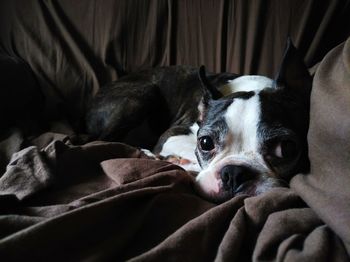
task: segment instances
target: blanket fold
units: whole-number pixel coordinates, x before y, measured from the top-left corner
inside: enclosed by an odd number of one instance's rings
[[[298,175],[293,178],[291,182],[291,186],[317,214],[320,218],[330,226],[343,240],[348,253],[350,253],[350,169],[350,123],[349,119],[350,111],[350,37],[347,41],[333,49],[322,61],[315,75],[311,100],[310,127],[308,136],[311,166],[311,174],[307,175]]]
[[[25,183],[1,183],[0,201],[7,208],[0,208],[0,257],[8,261],[17,261],[25,258],[38,261],[73,261],[80,260],[103,261],[109,260],[152,261],[272,261],[276,260],[295,261],[328,261],[329,257],[337,261],[344,261],[349,258],[341,240],[328,225],[324,223],[313,209],[309,208],[297,194],[288,188],[277,188],[265,194],[254,197],[238,196],[220,205],[208,202],[197,195],[193,187],[193,177],[182,169],[167,162],[149,159],[137,149],[121,143],[95,142],[80,146],[71,145],[68,140],[63,138],[64,141],[55,140],[41,150],[34,146],[25,149],[14,155],[7,169],[20,170],[32,160],[32,167],[21,173],[22,178],[36,177],[35,183],[24,179]],[[16,161],[16,156],[26,156],[26,161]],[[8,172],[0,180],[8,179]],[[37,176],[44,175],[48,180]]]

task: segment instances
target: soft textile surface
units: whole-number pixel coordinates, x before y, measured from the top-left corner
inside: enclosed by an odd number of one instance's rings
[[[309,153],[311,164],[311,175],[304,176],[300,175],[295,176],[291,183],[292,187],[317,213],[343,240],[348,253],[350,253],[350,116],[350,38],[344,43],[337,47],[326,56],[320,65],[316,73],[314,81],[311,102],[311,115],[310,126],[308,138],[309,142]]]
[[[120,261],[127,259],[134,261],[237,261],[255,260],[316,261],[344,261],[348,258],[342,242],[330,226],[324,223],[318,215],[318,209],[309,208],[296,193],[289,189],[276,189],[266,194],[253,198],[237,197],[220,205],[210,203],[198,197],[193,190],[193,178],[180,168],[166,162],[147,159],[141,152],[124,144],[96,142],[80,146],[71,146],[68,137],[55,134],[45,134],[34,141],[38,143],[52,139],[55,140],[41,151],[35,146],[28,147],[13,155],[4,175],[0,178],[0,257],[5,261],[16,261],[26,259],[36,261],[74,261],[87,259],[93,261],[115,260]]]

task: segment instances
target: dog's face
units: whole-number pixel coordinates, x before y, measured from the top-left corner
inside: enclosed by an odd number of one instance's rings
[[[240,194],[257,195],[277,186],[285,186],[291,175],[308,170],[308,166],[306,137],[308,128],[309,112],[309,99],[311,87],[311,79],[306,68],[293,46],[289,42],[280,70],[275,81],[259,76],[245,76],[235,79],[229,85],[235,90],[232,94],[215,100],[210,92],[205,93],[200,110],[202,115],[197,136],[197,142],[196,155],[202,170],[197,177],[197,186],[200,193],[205,197],[214,201],[221,202]],[[199,77],[204,78],[205,74],[202,69]]]

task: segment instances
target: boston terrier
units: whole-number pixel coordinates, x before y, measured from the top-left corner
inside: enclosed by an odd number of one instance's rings
[[[274,80],[263,76],[253,75],[240,75],[227,73],[215,74],[207,74],[203,65],[200,69],[184,66],[163,67],[131,74],[101,89],[94,98],[87,113],[87,129],[90,134],[103,140],[116,141],[124,141],[133,128],[146,122],[148,131],[160,137],[153,149],[153,153],[157,158],[169,161],[178,165],[189,171],[197,172],[195,187],[203,197],[215,202],[222,202],[241,194],[252,196],[268,191],[274,187],[285,186],[294,174],[307,171],[309,167],[307,147],[307,135],[309,119],[309,103],[312,79],[305,65],[289,39],[279,71]]]

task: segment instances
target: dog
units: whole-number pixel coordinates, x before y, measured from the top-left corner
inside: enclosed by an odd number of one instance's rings
[[[214,74],[207,74],[204,67],[196,68],[185,66],[162,67],[131,74],[101,89],[94,98],[87,113],[86,122],[88,133],[103,140],[116,141],[124,141],[132,129],[146,122],[147,129],[158,139],[151,155],[176,164],[187,170],[197,172],[195,187],[199,194],[212,202],[223,202],[235,196],[243,194],[254,196],[276,187],[285,187],[293,175],[306,172],[309,168],[307,145],[307,137],[312,79],[303,61],[290,40],[288,41],[279,70],[274,80],[264,76],[254,75],[240,75],[228,73]],[[144,130],[137,136],[146,138]]]

